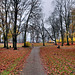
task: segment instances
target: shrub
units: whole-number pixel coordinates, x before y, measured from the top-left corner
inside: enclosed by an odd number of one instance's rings
[[[26,42],[26,46],[29,47],[31,46],[31,43],[30,42]]]
[[[57,38],[56,40],[57,44],[59,41]]]
[[[69,42],[71,42],[71,38],[69,38]]]
[[[75,38],[73,38],[73,42],[75,42]]]

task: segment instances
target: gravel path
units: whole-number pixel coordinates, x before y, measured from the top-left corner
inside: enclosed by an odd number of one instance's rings
[[[39,53],[40,52],[39,47],[34,47],[32,50],[31,54],[30,55],[27,60],[27,63],[25,64],[25,68],[24,66],[22,73],[21,71],[21,75],[47,75],[44,70],[43,66],[41,64]]]

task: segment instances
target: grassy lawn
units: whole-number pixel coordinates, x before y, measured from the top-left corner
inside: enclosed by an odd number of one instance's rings
[[[13,50],[13,48],[8,49],[2,48],[0,50],[0,75],[18,75],[19,73],[19,71],[21,71],[23,67],[23,65],[25,61],[29,54],[30,54],[31,50],[30,48],[18,48],[18,50]]]
[[[75,75],[75,46],[66,46],[62,47],[59,49],[58,50],[57,46],[50,46],[48,47],[44,47],[40,48],[41,52],[40,50],[40,55],[43,62],[44,62],[43,65],[44,63],[44,68],[45,68],[48,74],[49,75]]]

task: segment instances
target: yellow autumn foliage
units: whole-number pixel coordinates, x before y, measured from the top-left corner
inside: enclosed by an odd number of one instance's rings
[[[57,44],[59,41],[57,38],[56,40]]]
[[[74,43],[75,42],[75,38],[73,38]]]
[[[49,42],[52,42],[50,39]]]
[[[71,38],[67,39],[70,41],[68,42],[71,42]]]
[[[26,46],[29,47],[31,46],[31,43],[30,42],[26,42]]]
[[[66,43],[67,42],[67,38],[64,38],[64,43]],[[75,42],[75,38],[73,36],[73,42]],[[60,42],[62,42],[62,39],[60,37]],[[69,41],[70,42],[71,42],[71,38],[68,39]]]

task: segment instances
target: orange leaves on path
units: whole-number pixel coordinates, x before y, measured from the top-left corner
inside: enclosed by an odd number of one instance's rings
[[[59,49],[55,46],[52,46],[48,47],[43,47],[39,50],[41,50],[40,53],[42,60],[44,63],[45,69],[47,70],[48,74],[49,75],[75,75],[75,47],[62,47]]]
[[[13,50],[13,48],[9,49],[5,49],[4,48],[0,49],[0,74],[3,75],[7,75],[11,74],[14,75],[18,73],[18,71],[20,71],[23,67],[23,65],[28,55],[30,54],[31,50],[30,48],[18,48],[18,50]]]

